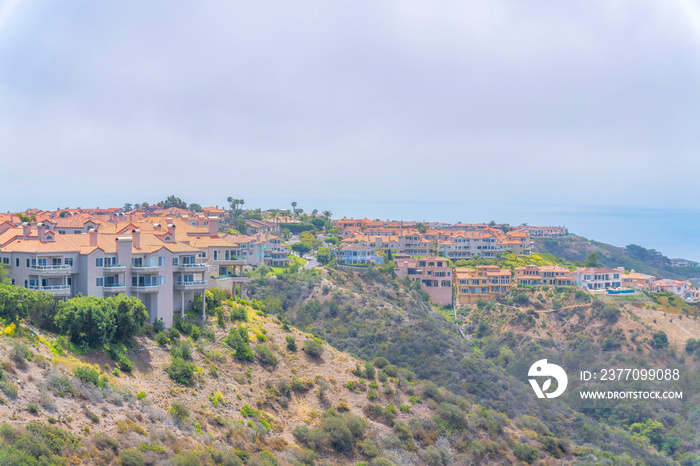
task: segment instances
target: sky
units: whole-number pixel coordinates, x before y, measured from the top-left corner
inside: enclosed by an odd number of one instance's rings
[[[422,218],[440,215],[448,221],[467,220],[469,209],[487,219],[527,221],[528,212],[568,211],[596,206],[690,212],[688,218],[697,225],[700,187],[700,0],[593,0],[558,2],[532,0],[412,1],[187,2],[181,1],[64,2],[0,0],[0,211],[65,206],[120,206],[127,202],[156,202],[171,194],[204,205],[223,205],[228,196],[246,199],[246,207],[288,207],[292,199],[304,206],[355,216]],[[455,203],[463,207],[458,214],[448,215]]]

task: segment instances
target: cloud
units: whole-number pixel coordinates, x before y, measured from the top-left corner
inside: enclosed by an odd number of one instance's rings
[[[55,198],[88,204],[97,193],[109,204],[158,199],[172,193],[192,201],[215,204],[233,194],[275,203],[292,198],[375,200],[473,198],[503,203],[534,191],[533,200],[569,205],[600,203],[691,207],[700,190],[694,180],[699,167],[697,124],[700,108],[697,5],[689,0],[673,0],[673,8],[651,1],[529,2],[479,0],[471,2],[332,2],[272,3],[216,2],[23,4],[0,40],[0,148],[3,167],[23,175],[7,181],[2,190],[12,194],[13,209],[43,203],[46,193],[23,190],[23,179],[45,180]]]

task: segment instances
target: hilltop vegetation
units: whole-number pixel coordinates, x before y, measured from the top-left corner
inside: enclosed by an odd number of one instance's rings
[[[623,267],[627,270],[633,269],[637,272],[653,275],[659,278],[683,279],[700,277],[700,267],[672,267],[670,259],[657,251],[632,244],[625,247],[618,247],[608,244],[590,240],[576,235],[571,235],[566,237],[556,238],[534,239],[536,252],[552,255],[572,263],[583,264],[591,254],[596,253],[600,265],[606,267]]]

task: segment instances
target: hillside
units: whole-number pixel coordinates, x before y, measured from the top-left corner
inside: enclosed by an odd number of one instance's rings
[[[534,240],[535,250],[540,253],[551,254],[567,261],[583,263],[590,254],[597,253],[600,265],[606,267],[623,267],[627,270],[633,269],[637,272],[653,275],[658,278],[681,279],[696,279],[700,277],[700,267],[672,267],[669,258],[657,251],[648,249],[635,245],[629,245],[625,247],[619,247],[608,244],[590,240],[576,235],[570,235],[566,237],[538,239]]]
[[[225,465],[350,464],[369,462],[373,465],[408,464],[498,464],[540,460],[568,464],[577,456],[595,458],[595,451],[555,437],[543,423],[531,416],[511,418],[477,404],[474,399],[457,396],[430,383],[419,382],[411,372],[377,358],[372,366],[357,360],[288,326],[277,318],[267,316],[244,303],[222,302],[221,309],[235,321],[224,318],[224,328],[203,325],[200,339],[189,322],[181,322],[179,327],[191,337],[170,331],[170,344],[160,336],[160,346],[147,334],[136,337],[128,356],[135,363],[129,374],[120,371],[105,351],[82,351],[62,337],[45,332],[28,323],[9,329],[0,340],[3,394],[0,415],[5,422],[0,428],[0,464],[169,464],[182,465],[221,464]],[[244,327],[256,359],[242,362],[225,343],[227,335],[239,335]],[[189,384],[178,383],[167,374],[175,354],[195,365],[195,376]],[[240,320],[242,308],[250,321]]]
[[[602,411],[586,411],[571,400],[560,398],[542,403],[535,398],[527,381],[527,370],[534,361],[570,351],[571,361],[585,360],[592,364],[602,364],[610,360],[609,350],[614,349],[623,357],[637,355],[637,343],[630,345],[629,339],[646,345],[656,332],[668,329],[675,352],[665,348],[655,350],[651,358],[648,350],[633,362],[638,365],[657,362],[684,368],[686,400],[671,405],[660,412],[670,417],[663,425],[667,438],[675,438],[674,424],[689,428],[689,420],[698,415],[685,401],[694,397],[700,384],[695,356],[683,358],[685,339],[671,331],[674,324],[663,320],[666,314],[661,313],[657,322],[646,322],[642,311],[656,311],[649,306],[635,315],[623,312],[618,304],[592,301],[587,293],[580,292],[589,301],[577,303],[574,288],[567,288],[566,296],[558,294],[541,302],[535,296],[520,298],[532,308],[513,306],[513,294],[497,304],[460,309],[456,320],[451,311],[433,309],[413,286],[371,269],[354,272],[328,269],[321,274],[262,276],[253,281],[252,294],[268,302],[294,324],[325,339],[333,345],[365,359],[381,356],[459,394],[513,418],[532,415],[542,421],[553,434],[572,442],[609,451],[615,456],[627,454],[648,464],[669,464],[668,456],[697,458],[697,428],[682,432],[683,445],[689,446],[664,453],[660,444],[655,445],[660,454],[648,449],[631,425],[657,419],[652,409],[637,410],[639,418],[602,416]],[[561,333],[556,342],[556,334],[531,313],[551,314],[552,319],[570,319],[580,324]],[[627,331],[619,348],[615,340],[606,343],[607,337]],[[635,322],[639,335],[630,334],[624,326]],[[601,334],[591,339],[588,332],[600,328]],[[635,404],[621,403],[624,409],[636,409]],[[700,336],[695,327],[687,327],[691,335]],[[611,326],[609,313],[617,319],[618,324]],[[583,428],[584,425],[595,426],[593,430]]]

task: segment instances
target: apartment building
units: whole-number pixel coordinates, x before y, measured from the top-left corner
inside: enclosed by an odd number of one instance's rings
[[[649,289],[651,287],[652,283],[656,281],[656,277],[650,275],[634,272],[636,271],[632,270],[628,273],[623,273],[622,278],[622,287],[627,288]]]
[[[468,259],[477,256],[484,258],[493,258],[506,251],[506,247],[499,243],[497,232],[484,230],[478,231],[464,231],[452,232],[447,236],[443,236],[438,245],[438,250],[441,255],[451,260]]]
[[[557,286],[572,286],[574,282],[572,275],[568,268],[557,266],[545,266],[527,265],[514,268],[514,278],[515,284],[520,285],[538,286],[542,285]]]
[[[383,263],[384,259],[382,255],[378,254],[375,248],[353,243],[354,244],[341,244],[339,248],[336,252],[336,259],[337,263],[342,264],[354,265],[361,264],[378,264]]]
[[[653,292],[657,292],[664,291],[673,293],[675,295],[680,297],[685,300],[692,298],[692,285],[689,281],[665,279],[661,279],[651,283],[649,290]]]
[[[78,294],[101,297],[106,297],[121,293],[138,298],[144,303],[149,313],[149,322],[161,321],[167,326],[172,326],[174,312],[184,313],[184,309],[192,304],[195,294],[203,292],[208,286],[205,277],[210,266],[197,261],[199,250],[192,246],[177,242],[174,237],[166,232],[162,235],[143,233],[138,228],[118,233],[99,233],[93,230],[86,234],[59,235],[49,230],[46,225],[39,223],[35,229],[23,224],[21,235],[17,235],[0,249],[0,261],[9,268],[9,276],[13,284],[47,292],[62,300],[68,299]],[[8,236],[9,230],[2,234]]]
[[[480,299],[487,301],[493,300],[506,293],[512,288],[511,271],[508,269],[502,269],[495,265],[488,265],[484,266],[478,266],[474,269],[468,268],[455,268],[452,276],[456,294],[456,303],[460,305],[467,304],[474,304]]]
[[[267,234],[245,235],[222,235],[223,239],[237,247],[237,256],[245,259],[249,265],[256,266],[262,264],[275,267],[286,267],[289,263],[289,259],[290,251],[283,243],[279,236]]]
[[[395,271],[398,277],[408,277],[414,282],[419,281],[421,284],[421,289],[427,293],[430,297],[431,302],[438,305],[452,305],[452,271],[447,260],[441,257],[431,256],[416,258],[411,258],[406,255],[398,255],[394,257],[395,265]]]
[[[621,267],[616,269],[604,268],[580,268],[573,272],[572,275],[575,284],[589,290],[604,290],[622,287],[622,274],[624,269]]]

